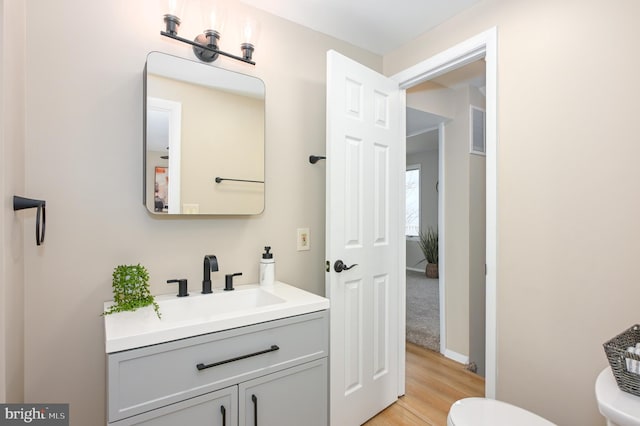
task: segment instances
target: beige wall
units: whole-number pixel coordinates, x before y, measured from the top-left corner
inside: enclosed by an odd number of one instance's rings
[[[485,278],[486,242],[486,162],[484,156],[470,154],[469,163],[469,252],[469,360],[477,365],[477,373],[483,376],[485,375],[486,323],[486,282]]]
[[[0,109],[0,183],[2,190],[3,207],[0,214],[0,299],[0,402],[22,402],[24,397],[24,266],[23,243],[35,245],[34,236],[34,214],[33,210],[13,213],[13,194],[37,198],[41,195],[36,193],[30,194],[25,192],[24,179],[25,104],[24,95],[24,30],[25,5],[22,0],[2,0],[0,4]],[[23,240],[23,222],[27,231]]]
[[[261,13],[262,36],[256,51],[257,68],[225,62],[224,67],[245,70],[264,79],[268,88],[267,115],[266,175],[271,183],[264,215],[250,218],[160,220],[150,216],[141,204],[142,69],[147,53],[153,49],[189,57],[189,48],[160,37],[161,14],[150,1],[92,3],[75,0],[54,2],[26,2],[27,52],[39,52],[26,58],[26,163],[19,142],[8,142],[6,120],[2,123],[3,139],[3,183],[4,207],[2,308],[7,306],[7,284],[21,286],[21,237],[8,234],[15,216],[6,205],[15,188],[8,188],[11,178],[19,187],[21,172],[7,174],[6,164],[26,165],[26,194],[47,199],[48,217],[46,245],[37,249],[33,242],[33,217],[24,217],[25,311],[25,398],[30,401],[72,402],[72,425],[99,424],[104,420],[104,363],[101,301],[110,298],[110,274],[115,264],[141,262],[151,270],[153,293],[172,291],[163,281],[180,276],[188,278],[194,291],[199,287],[202,254],[218,253],[221,269],[216,285],[225,271],[244,271],[244,282],[257,280],[260,246],[270,243],[275,249],[278,278],[317,293],[323,293],[323,239],[315,237],[311,252],[295,252],[295,227],[309,226],[313,235],[324,234],[324,167],[308,165],[307,155],[324,152],[324,50],[333,48],[375,69],[382,67],[378,57]],[[602,425],[593,394],[593,380],[606,363],[600,344],[637,320],[636,256],[640,251],[640,186],[637,106],[639,57],[630,53],[640,34],[636,21],[640,8],[636,0],[564,1],[486,0],[384,58],[385,73],[391,75],[496,24],[499,30],[498,73],[498,397],[532,410],[560,424]],[[42,30],[54,22],[57,36],[42,50]],[[8,67],[3,39],[3,107],[5,111]],[[182,33],[191,36],[197,32],[185,17]],[[4,355],[19,349],[6,347],[8,324],[4,323]],[[305,45],[305,61],[297,58],[298,46]],[[583,102],[585,89],[598,102]],[[10,22],[19,22],[20,11],[12,11]],[[9,271],[8,260],[19,265]],[[102,205],[106,193],[111,203]]]
[[[5,313],[8,305],[6,292],[7,288],[7,280],[5,263],[6,259],[6,253],[9,248],[5,230],[7,218],[11,212],[9,198],[5,193],[9,193],[5,187],[6,179],[4,171],[7,160],[5,145],[6,145],[5,130],[6,121],[3,113],[0,116],[0,149],[2,166],[0,176],[0,188],[2,188],[3,200],[3,207],[0,211],[0,308],[1,313],[0,316],[0,401],[6,401],[7,383],[6,377],[7,369],[7,346],[6,327],[7,321]],[[5,68],[7,63],[4,46],[7,45],[5,31],[0,31],[0,69],[0,106],[4,113],[5,107],[5,87],[4,78],[6,74]],[[4,0],[0,0],[0,18],[1,28],[5,29],[5,18],[6,14],[4,10],[5,4]],[[24,284],[21,280],[20,285]]]
[[[446,243],[445,248],[445,287],[446,349],[467,357],[469,353],[469,184],[470,177],[469,162],[469,89],[465,87],[451,91],[451,99],[454,106],[454,118],[445,124],[444,153],[445,170],[444,174],[445,178],[444,189],[446,194],[444,207]]]
[[[71,402],[71,425],[100,425],[105,419],[105,365],[102,302],[111,298],[111,272],[117,264],[141,262],[149,269],[153,294],[177,291],[164,282],[172,278],[188,278],[191,292],[200,290],[204,254],[217,254],[221,271],[212,275],[215,287],[223,286],[223,274],[242,271],[238,284],[258,281],[259,259],[264,245],[272,245],[276,258],[276,278],[319,294],[324,294],[324,194],[325,168],[322,163],[310,166],[307,156],[325,151],[325,51],[331,48],[381,71],[382,58],[263,13],[255,13],[263,28],[255,51],[256,68],[222,58],[219,65],[263,78],[267,87],[266,122],[266,173],[267,187],[265,212],[259,216],[215,219],[152,217],[142,204],[142,73],[147,53],[154,50],[192,58],[191,47],[160,36],[163,13],[152,0],[96,2],[64,0],[53,2],[27,2],[27,52],[39,52],[26,58],[26,192],[47,198],[47,240],[38,250],[32,242],[33,220],[25,225],[26,304],[25,341],[26,384],[25,396],[28,401]],[[310,227],[312,250],[296,252],[296,227]],[[186,13],[181,34],[192,38],[199,32],[200,21]],[[220,47],[236,52],[235,31],[229,27]],[[57,29],[46,50],[42,48],[42,28]],[[230,19],[241,6],[229,11]]]
[[[427,81],[406,90],[406,100],[407,106],[444,117],[451,118],[455,116],[455,106],[452,98],[450,89],[432,81]]]
[[[469,258],[468,262],[469,274],[469,360],[477,365],[477,373],[484,376],[485,368],[486,289],[485,274],[486,246],[486,163],[485,156],[473,154],[469,154]],[[477,88],[469,86],[469,105],[485,110],[486,106],[485,98]],[[467,141],[470,145],[471,133],[471,124],[469,120],[469,135]],[[468,107],[467,117],[470,119],[471,112]]]
[[[400,49],[384,57],[385,74],[391,75],[493,26],[498,26],[498,189],[497,318],[498,364],[497,397],[538,413],[561,425],[603,425],[594,396],[595,377],[607,365],[601,343],[638,321],[637,257],[640,252],[640,169],[636,162],[640,156],[638,108],[640,58],[633,52],[640,35],[640,3],[634,0],[606,1],[566,1],[485,0]],[[588,90],[590,102],[585,102],[584,91]]]

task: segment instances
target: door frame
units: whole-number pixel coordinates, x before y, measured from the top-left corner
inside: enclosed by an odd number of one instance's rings
[[[484,58],[486,69],[486,278],[486,351],[485,396],[489,398],[496,398],[497,366],[497,141],[497,27],[493,27],[390,77],[397,81],[401,89],[406,89],[480,59]],[[406,292],[406,279],[401,277],[400,304],[400,336],[405,336]],[[405,391],[405,359],[400,355],[398,395],[403,395]],[[406,265],[406,251],[401,249],[399,253],[399,264]],[[403,354],[406,349],[404,338],[399,340],[399,349]],[[405,159],[401,158],[395,168],[403,171]],[[405,187],[397,188],[402,195]],[[446,335],[441,335],[441,339],[446,339]],[[442,314],[444,313],[444,306],[441,306]],[[444,261],[444,255],[439,258]],[[442,248],[439,253],[444,254]]]

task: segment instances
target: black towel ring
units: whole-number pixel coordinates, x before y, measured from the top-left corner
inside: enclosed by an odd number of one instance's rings
[[[31,199],[14,195],[13,205],[14,211],[32,208],[37,208],[36,219],[36,243],[39,247],[44,242],[46,221],[46,202],[42,200]]]

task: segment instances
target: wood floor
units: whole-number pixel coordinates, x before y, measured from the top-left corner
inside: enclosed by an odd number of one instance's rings
[[[472,396],[484,396],[484,378],[466,370],[463,365],[450,360],[440,354],[407,342],[406,363],[406,394],[395,403],[364,424],[368,426],[426,426],[447,426],[447,414],[451,405],[459,399]]]

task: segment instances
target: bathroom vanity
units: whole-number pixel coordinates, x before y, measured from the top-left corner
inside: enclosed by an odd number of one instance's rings
[[[257,286],[239,286],[235,292],[195,295],[179,300],[173,295],[155,297],[164,318],[159,320],[151,308],[105,316],[107,360],[108,425],[208,425],[280,425],[328,425],[328,300],[277,281],[273,289],[265,290]]]

